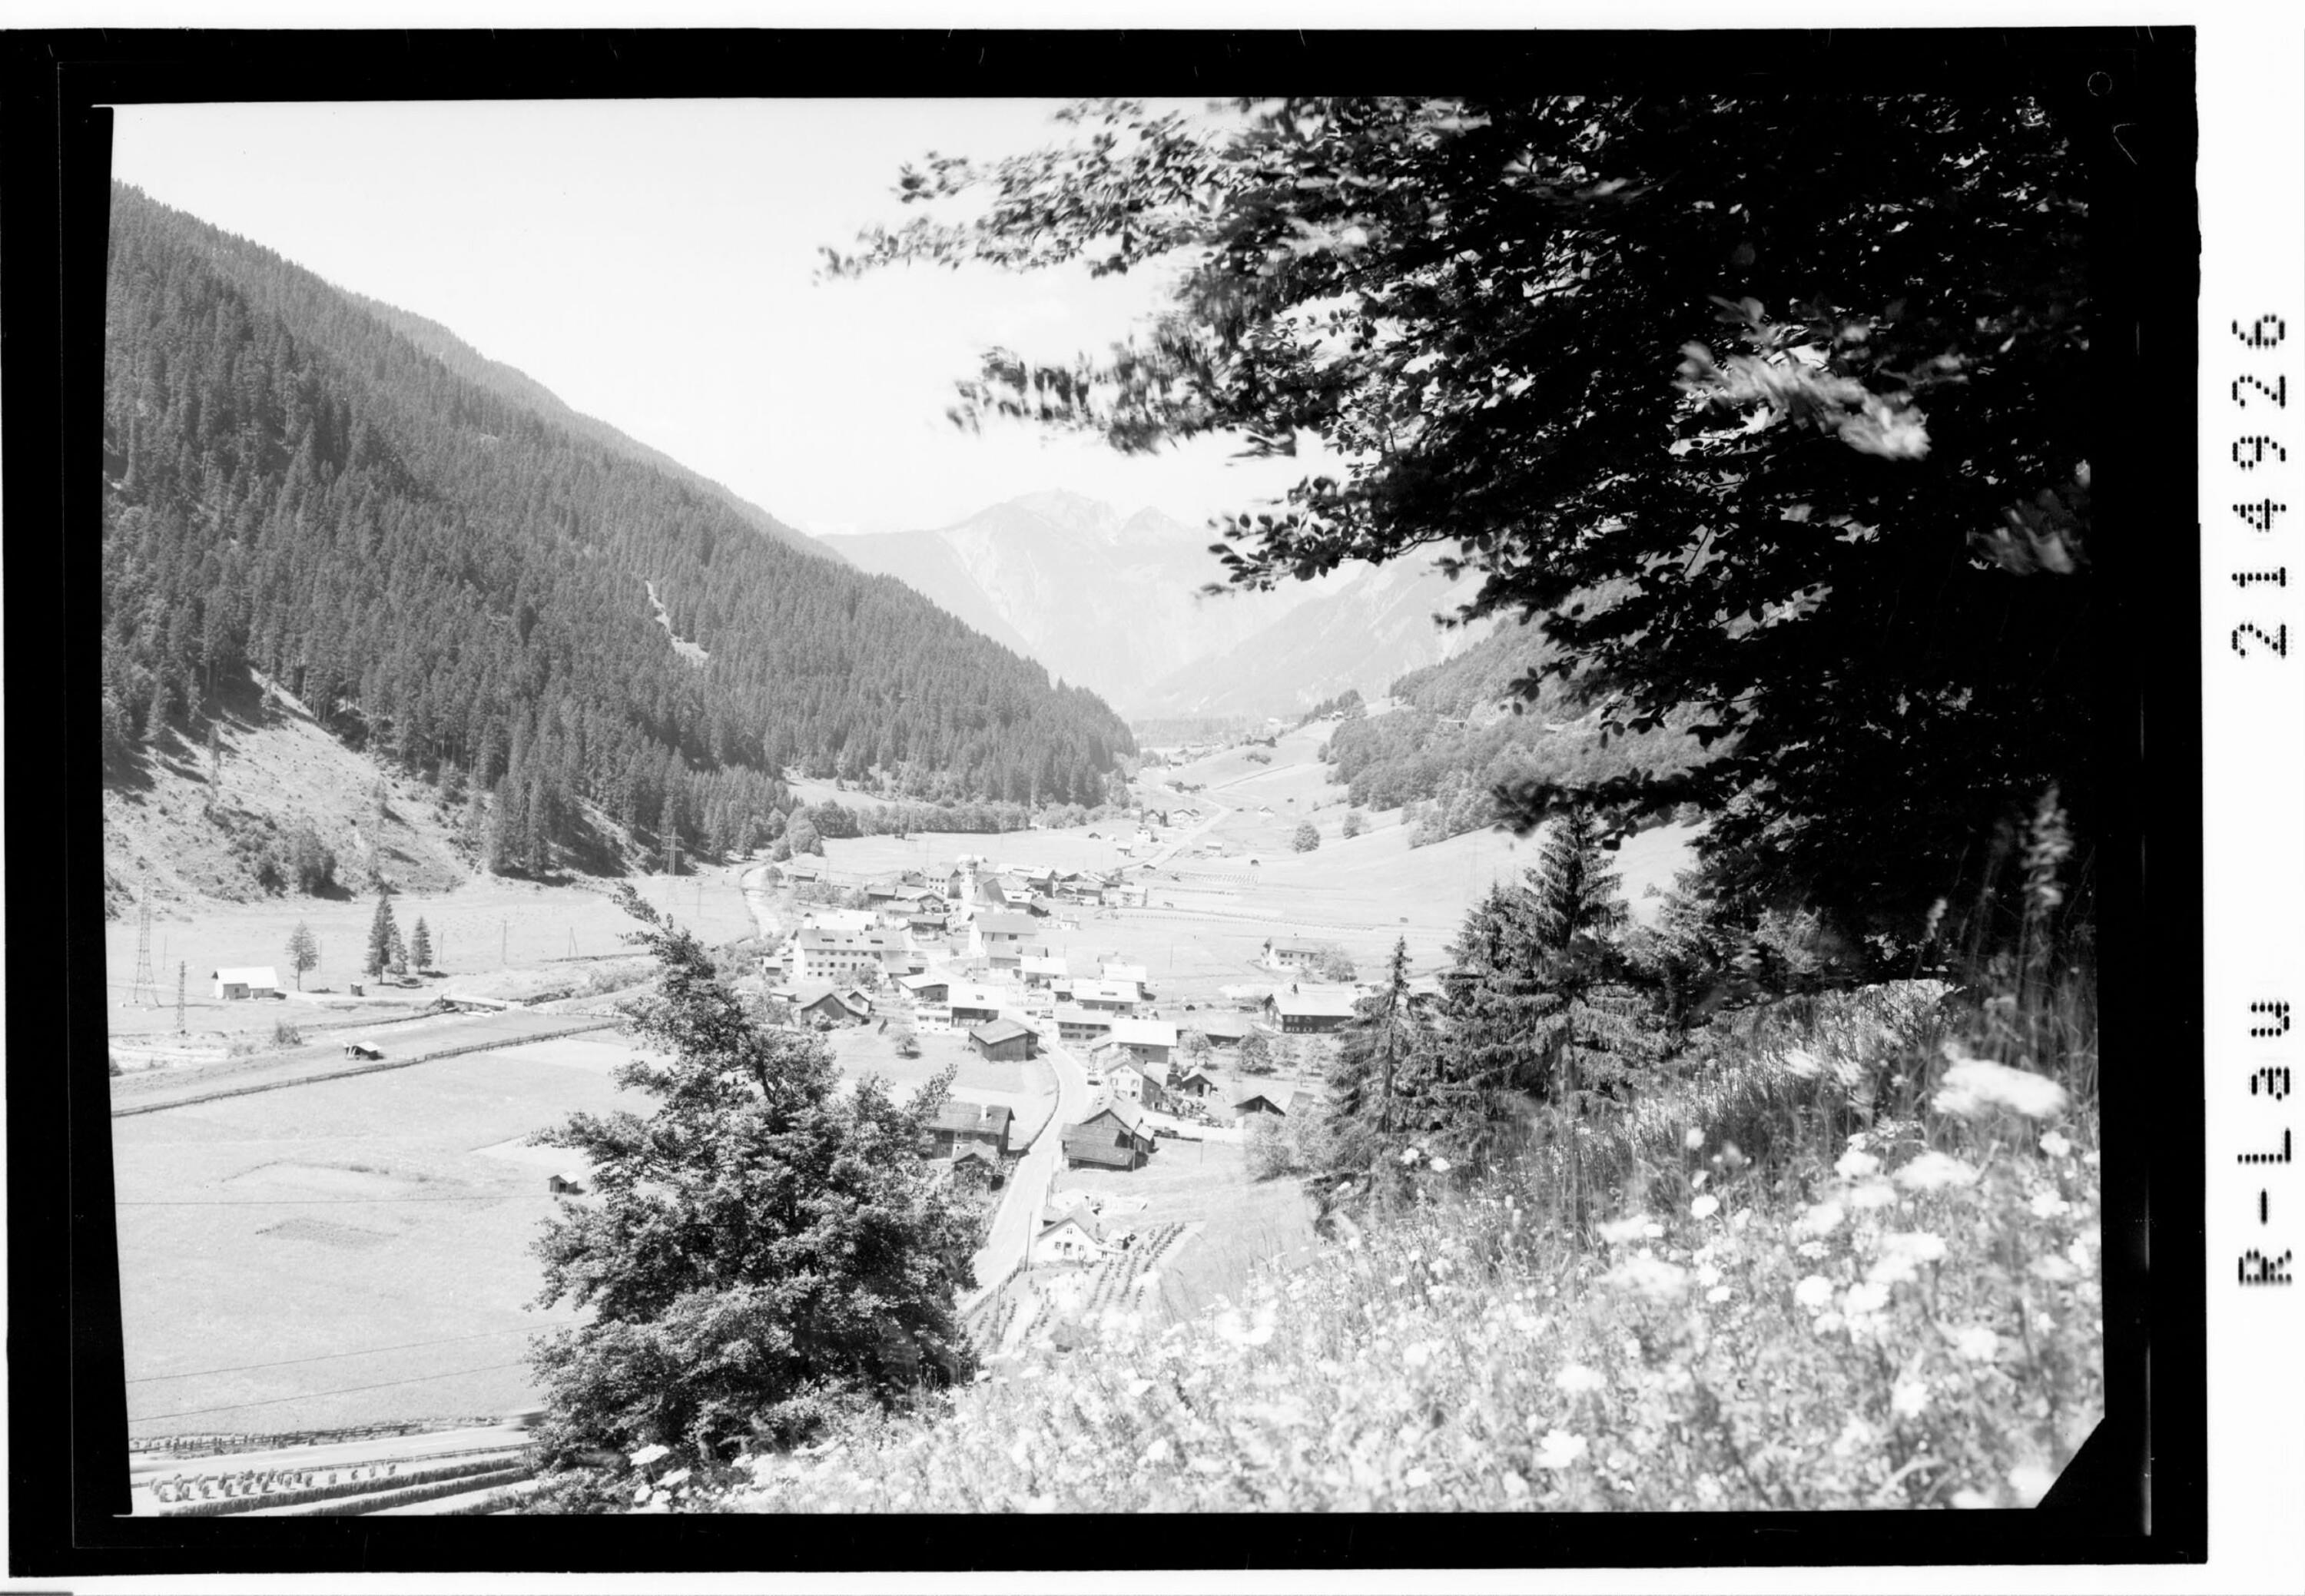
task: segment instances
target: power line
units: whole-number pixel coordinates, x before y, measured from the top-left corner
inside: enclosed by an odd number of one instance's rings
[[[292,1395],[162,1413],[141,1415],[128,1421],[132,1423],[145,1423],[161,1420],[172,1420],[325,1397],[418,1383],[426,1383],[474,1373],[529,1367],[525,1360],[353,1387],[301,1393]]]
[[[196,1378],[387,1353],[460,1343],[509,1335],[527,1335],[536,1333],[529,1327],[520,1327],[503,1330],[385,1346],[179,1373],[133,1378],[123,1382],[128,1385]]]

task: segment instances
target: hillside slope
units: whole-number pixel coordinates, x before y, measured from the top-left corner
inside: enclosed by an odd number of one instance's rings
[[[720,500],[756,530],[805,552],[838,561],[842,557],[830,546],[789,526],[736,493],[604,422],[573,409],[549,389],[517,369],[481,354],[445,326],[412,312],[359,294],[347,293],[345,297],[463,376],[560,424]]]
[[[1134,747],[1125,724],[1091,694],[1052,687],[1041,666],[976,634],[897,582],[862,574],[741,514],[700,478],[634,456],[632,441],[579,417],[502,367],[470,378],[384,318],[276,255],[115,185],[106,337],[103,665],[106,771],[128,785],[175,738],[201,744],[222,701],[259,670],[303,701],[315,725],[389,764],[481,794],[472,818],[496,861],[534,872],[564,863],[593,809],[659,844],[717,850],[775,821],[783,768],[902,771],[990,798],[1103,794],[1103,775]]]

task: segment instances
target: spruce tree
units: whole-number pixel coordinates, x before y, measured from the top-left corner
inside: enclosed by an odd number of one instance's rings
[[[429,931],[424,920],[421,916],[415,923],[409,951],[419,972],[430,969],[433,955]]]
[[[299,991],[303,973],[318,966],[319,949],[317,940],[306,924],[300,921],[293,929],[287,943],[287,949]]]
[[[394,944],[399,936],[391,909],[389,892],[380,892],[369,935],[364,968],[365,972],[371,979],[380,976],[392,961]]]

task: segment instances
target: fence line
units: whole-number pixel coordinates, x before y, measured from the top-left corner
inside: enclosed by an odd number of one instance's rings
[[[467,1054],[519,1046],[611,1028],[623,1022],[622,1015],[614,1019],[596,1020],[591,1023],[511,1038],[499,1037],[434,1051],[408,1058],[372,1062],[353,1068],[298,1076],[293,1079],[223,1088],[166,1101],[111,1109],[111,1117],[128,1117],[228,1098],[404,1068]]]

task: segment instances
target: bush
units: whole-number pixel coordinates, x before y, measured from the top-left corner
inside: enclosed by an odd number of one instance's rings
[[[1296,851],[1304,852],[1313,851],[1319,848],[1321,840],[1316,827],[1309,820],[1299,824],[1292,838],[1292,847]]]
[[[891,1032],[891,1042],[897,1056],[907,1059],[919,1057],[923,1050],[916,1032],[910,1025],[900,1025]]]
[[[1344,838],[1350,839],[1358,836],[1365,827],[1365,819],[1359,809],[1348,807],[1342,819],[1341,832]]]
[[[273,1034],[274,1046],[285,1048],[302,1046],[303,1042],[300,1028],[293,1022],[284,1020],[276,1022]]]

